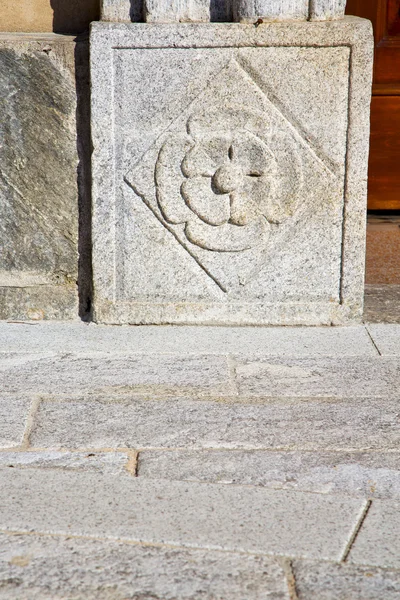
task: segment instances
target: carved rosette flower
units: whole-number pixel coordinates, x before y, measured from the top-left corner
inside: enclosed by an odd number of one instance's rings
[[[183,224],[186,237],[190,242],[205,249],[220,252],[240,252],[251,248],[265,241],[268,236],[271,223],[281,223],[294,213],[296,206],[295,193],[287,194],[297,175],[295,159],[291,168],[280,163],[279,144],[277,156],[264,139],[265,135],[256,135],[259,129],[265,130],[265,123],[259,123],[259,116],[244,111],[226,114],[221,122],[221,114],[192,116],[187,123],[187,135],[175,136],[164,143],[159,153],[155,171],[155,179],[158,205],[166,221],[173,224]]]

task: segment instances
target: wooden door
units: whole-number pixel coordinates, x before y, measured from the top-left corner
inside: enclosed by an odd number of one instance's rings
[[[374,210],[400,210],[400,0],[348,0],[347,4],[346,13],[367,18],[371,20],[373,24],[375,37],[375,57],[373,94],[371,110],[371,140],[369,174],[369,187],[368,208]]]

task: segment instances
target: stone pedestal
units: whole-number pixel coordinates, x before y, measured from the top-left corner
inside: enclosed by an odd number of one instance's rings
[[[368,144],[373,42],[370,23],[353,17],[340,21],[261,24],[127,24],[97,23],[92,26],[91,47],[93,166],[94,319],[104,323],[289,324],[336,324],[360,320],[363,302]]]

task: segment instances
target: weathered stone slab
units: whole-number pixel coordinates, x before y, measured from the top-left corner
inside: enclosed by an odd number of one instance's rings
[[[374,565],[387,568],[395,568],[400,569],[400,501],[376,500],[372,504],[362,528],[356,539],[349,556],[349,562],[359,564]]]
[[[217,486],[213,484],[162,481],[99,475],[94,473],[32,469],[2,469],[0,492],[0,529],[7,531],[56,533],[63,535],[82,535],[175,546],[181,546],[269,554],[298,556],[304,558],[339,560],[364,508],[364,502],[359,499],[235,486]]]
[[[169,600],[196,600],[200,598],[218,600],[244,600],[289,600],[288,588],[283,571],[277,560],[272,558],[223,552],[183,549],[167,549],[125,544],[119,542],[31,535],[14,535],[0,534],[0,600],[30,600],[34,597],[46,600],[126,600],[146,598]]]
[[[375,323],[400,324],[400,285],[365,285],[365,302],[364,321],[367,323]]]
[[[13,468],[34,468],[55,469],[87,471],[92,471],[104,474],[133,474],[128,471],[130,457],[126,453],[106,452],[84,452],[86,453],[72,452],[42,451],[38,452],[26,451],[21,451],[17,452],[0,452],[0,467]]]
[[[31,438],[32,445],[37,447],[66,448],[185,448],[311,450],[315,451],[330,450],[398,450],[400,446],[399,404],[397,398],[392,400],[363,398],[359,399],[273,399],[217,398],[206,400],[178,397],[162,398],[150,393],[148,398],[133,395],[135,391],[126,392],[123,400],[123,388],[120,392],[121,401],[116,403],[87,401],[43,402],[40,406]],[[105,398],[114,398],[118,390],[114,389]]]
[[[125,398],[137,394],[149,393],[210,395],[219,394],[233,394],[235,390],[231,378],[226,358],[221,356],[209,356],[137,355],[129,357],[71,357],[67,355],[59,357],[12,354],[3,356],[0,360],[0,370],[3,392],[33,396],[49,395],[54,398],[61,397],[86,396],[100,398]]]
[[[355,357],[339,358],[271,358],[265,360],[243,361],[238,361],[236,371],[240,395],[246,396],[275,397],[279,396],[294,397],[365,397],[398,398],[400,386],[400,362],[395,358],[367,358],[360,360]]]
[[[29,397],[23,395],[13,394],[7,394],[4,390],[0,390],[0,448],[6,448],[18,446],[22,443],[28,414],[31,402]]]
[[[340,19],[344,17],[345,9],[347,0],[309,0],[310,6],[310,15],[311,20],[319,20]]]
[[[386,356],[400,356],[400,324],[368,324],[368,329],[381,355]],[[400,303],[397,308],[397,309],[400,314]]]
[[[341,452],[329,453],[322,451],[306,452],[287,452],[212,450],[173,450],[169,451],[147,450],[140,452],[138,460],[138,474],[143,477],[156,478],[256,485],[279,489],[310,491],[318,493],[332,493],[362,497],[381,498],[400,497],[400,453],[351,453]]]
[[[325,328],[258,328],[250,327],[164,326],[113,327],[82,323],[53,323],[47,322],[35,325],[7,323],[0,323],[0,352],[35,353],[68,353],[76,355],[99,354],[165,354],[170,353],[182,355],[195,354],[229,354],[237,356],[306,356],[310,357],[325,356],[376,356],[377,352],[364,326]]]
[[[74,56],[77,46],[72,37],[41,34],[38,38],[15,34],[0,34],[0,41],[0,137],[2,141],[0,152],[1,173],[0,178],[0,319],[77,319],[78,223],[77,154],[76,115],[77,109],[74,64]]]
[[[346,599],[357,600],[397,600],[400,596],[400,572],[370,567],[356,567],[352,565],[344,564],[321,563],[294,560],[292,566],[296,583],[297,600],[342,600]]]
[[[330,324],[359,319],[362,311],[369,109],[373,44],[370,23],[352,17],[341,22],[252,25],[213,24],[155,25],[98,23],[93,26],[91,37],[93,164],[94,187],[93,234],[96,321],[110,323]]]

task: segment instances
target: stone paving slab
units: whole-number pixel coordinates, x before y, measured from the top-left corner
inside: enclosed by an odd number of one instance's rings
[[[29,397],[6,393],[0,389],[0,448],[6,448],[20,445],[23,440],[26,423],[27,418],[31,404]]]
[[[44,352],[81,354],[102,353],[122,354],[142,353],[209,354],[227,354],[255,356],[276,356],[280,355],[297,356],[375,356],[377,353],[364,326],[312,328],[298,327],[192,327],[128,326],[114,327],[80,323],[60,323],[20,324],[0,322],[0,352],[40,353]]]
[[[72,357],[67,354],[60,357],[42,357],[33,355],[11,354],[0,359],[0,377],[2,381],[3,391],[36,395],[46,394],[55,397],[61,397],[77,395],[93,395],[97,397],[130,394],[147,390],[160,393],[180,390],[184,393],[208,394],[219,393],[231,394],[235,391],[231,384],[230,373],[226,357],[220,356],[204,356],[136,355],[129,357]]]
[[[365,509],[365,503],[359,499],[246,487],[135,478],[128,479],[91,473],[38,469],[0,469],[0,530],[82,535],[169,545],[240,551],[262,554],[290,555],[304,558],[340,560]]]
[[[72,600],[197,600],[201,598],[215,600],[289,600],[288,587],[282,567],[274,558],[211,551],[157,548],[125,544],[113,541],[65,538],[52,536],[20,535],[0,534],[0,600]]]
[[[134,456],[130,456],[125,453],[119,452],[68,452],[46,451],[37,452],[27,451],[22,452],[0,452],[0,467],[13,468],[36,468],[89,471],[105,474],[132,475],[129,472],[131,465],[136,460]]]
[[[387,325],[373,324],[368,325],[368,329],[381,355],[386,356],[400,356],[400,324]],[[399,314],[400,312],[400,303],[399,305]]]
[[[366,498],[400,498],[400,453],[392,454],[388,453],[294,452],[212,450],[174,450],[168,451],[146,450],[139,453],[137,471],[139,476],[158,479],[163,478],[179,480],[264,486],[270,488],[350,495]]]
[[[256,361],[248,361],[238,362],[236,370],[240,395],[249,396],[264,396],[325,397],[329,396],[338,397],[361,397],[372,396],[384,398],[400,396],[400,360],[393,358],[366,358],[361,359],[353,357],[312,359],[313,358],[302,358],[290,359],[282,357]]]
[[[349,561],[358,564],[368,564],[383,567],[400,569],[400,502],[392,502],[375,500],[372,504],[368,512],[367,518],[355,541],[349,556]]]
[[[367,323],[375,323],[400,324],[400,285],[365,285],[365,292],[364,321]]]
[[[170,398],[151,397],[127,397],[124,402],[76,401],[42,402],[37,413],[31,437],[31,446],[38,448],[177,448],[181,447],[196,448],[289,449],[322,451],[327,450],[398,450],[400,445],[399,401],[395,399],[365,398],[360,399],[266,398],[215,398],[201,399],[175,396]]]
[[[297,600],[398,600],[400,596],[400,572],[372,567],[356,567],[352,565],[344,564],[321,563],[294,560],[292,564],[293,571],[296,583]]]

